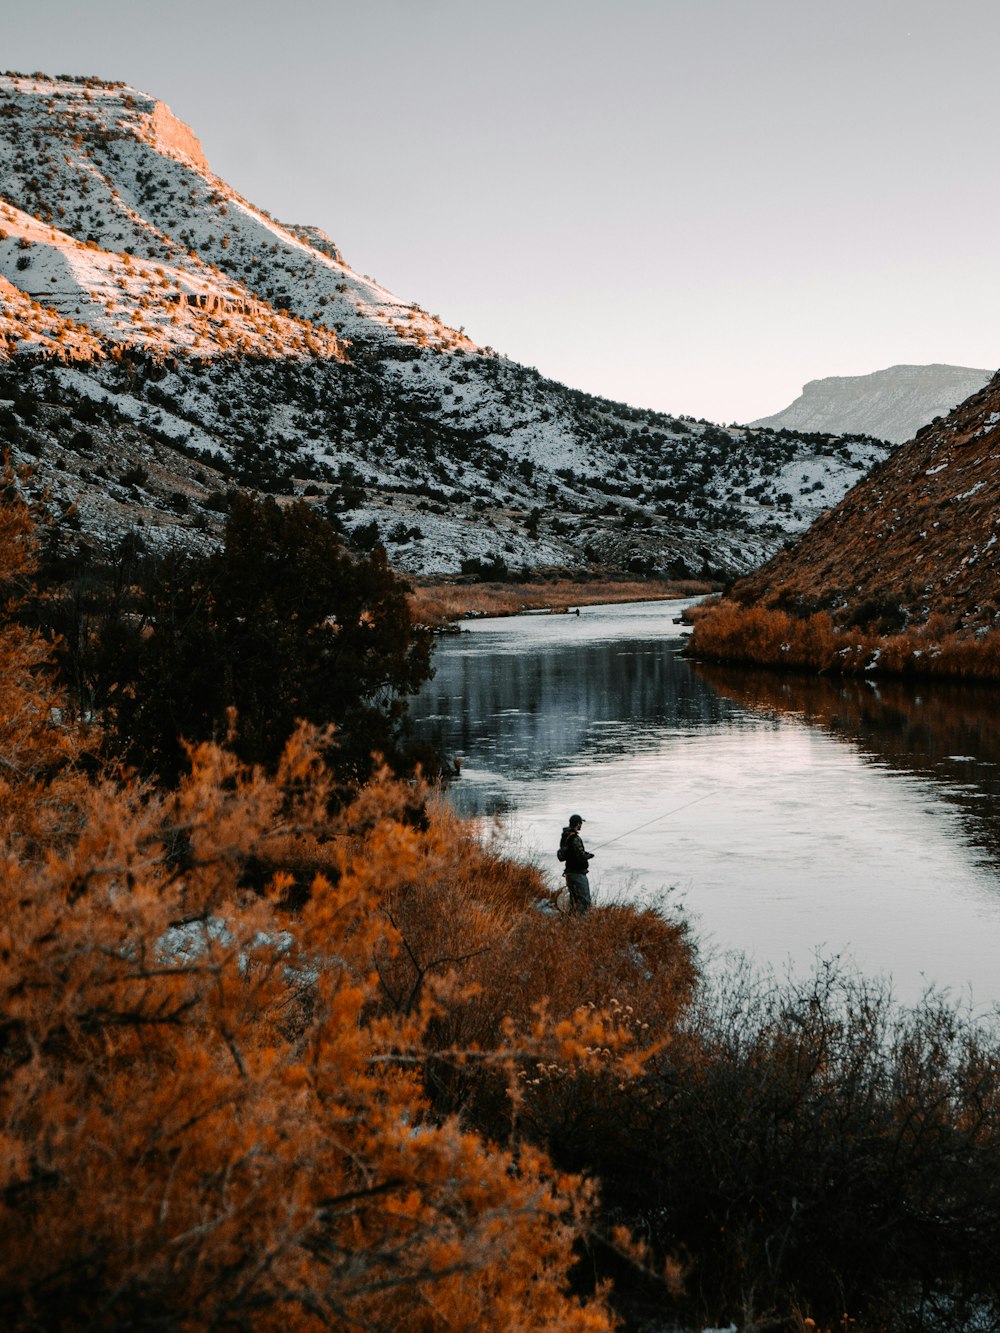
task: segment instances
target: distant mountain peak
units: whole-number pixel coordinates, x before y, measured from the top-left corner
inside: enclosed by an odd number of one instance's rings
[[[1000,416],[1000,372],[946,416],[925,427],[859,483],[790,547],[737,584],[732,593],[740,602],[781,605],[801,615],[820,610],[832,613],[841,625],[878,629],[921,626],[933,615],[942,632],[959,633],[971,640],[1000,628]]]
[[[935,363],[928,365],[896,365],[864,375],[827,377],[806,382],[799,398],[780,412],[751,423],[756,426],[842,433],[860,432],[898,444],[913,437],[917,430],[938,416],[943,415],[983,387],[992,375],[990,370]]]

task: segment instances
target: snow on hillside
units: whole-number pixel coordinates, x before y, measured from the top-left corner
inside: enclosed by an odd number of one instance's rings
[[[343,348],[336,336],[325,329],[310,329],[252,298],[245,288],[195,265],[182,269],[104,250],[94,243],[85,244],[9,205],[0,201],[0,274],[54,319],[89,328],[97,337],[166,354],[190,351],[209,356],[229,353],[343,356]]]
[[[154,98],[124,84],[0,74],[0,353],[0,413],[16,460],[31,463],[38,492],[47,484],[88,530],[113,539],[140,518],[155,538],[202,541],[217,531],[231,487],[247,487],[320,505],[359,545],[382,540],[396,565],[417,571],[553,566],[723,576],[751,569],[837,499],[889,450],[877,439],[726,426],[634,408],[569,389],[484,348],[350,267],[331,238],[316,227],[280,224],[213,174],[194,133]]]
[[[348,336],[470,348],[471,341],[337,260],[332,244],[320,249],[307,241],[310,229],[289,230],[258,209],[211,172],[194,133],[158,101],[128,86],[7,75],[0,76],[0,115],[5,133],[0,141],[0,164],[6,195],[78,240],[96,239],[102,246],[196,273],[215,266],[259,300],[280,310],[293,301],[299,317]]]
[[[811,431],[860,432],[896,443],[911,439],[921,427],[950,410],[983,387],[992,375],[993,371],[938,364],[928,365],[898,365],[863,376],[832,377],[811,381],[804,386],[801,396],[781,412],[758,420],[753,425]]]

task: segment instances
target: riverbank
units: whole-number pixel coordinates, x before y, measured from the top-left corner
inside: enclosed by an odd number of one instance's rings
[[[628,581],[595,579],[586,581],[560,578],[538,583],[426,581],[414,583],[409,598],[412,616],[416,623],[438,629],[471,616],[509,616],[531,611],[563,612],[584,605],[628,603],[691,597],[705,595],[715,590],[715,586],[705,581],[646,579]]]
[[[923,623],[895,633],[873,633],[855,624],[838,624],[830,613],[821,610],[807,615],[755,603],[748,605],[723,597],[693,608],[687,618],[694,627],[685,655],[722,664],[759,666],[846,676],[903,676],[997,683],[1000,679],[1000,630],[958,629],[944,616],[931,614]]]
[[[85,1328],[100,1309],[108,1326],[143,1327],[156,1309],[165,1327],[356,1328],[525,1330],[708,1329],[948,1333],[1000,1325],[1000,1123],[1000,1034],[930,994],[912,1011],[832,958],[803,980],[778,984],[737,964],[710,981],[685,915],[625,901],[598,902],[584,917],[556,912],[540,867],[510,855],[492,823],[463,821],[431,788],[381,772],[352,792],[327,764],[328,732],[301,726],[272,776],[207,742],[190,750],[191,770],[157,792],[86,756],[87,733],[66,719],[43,642],[0,622],[0,713],[7,727],[0,907],[11,940],[0,976],[7,1060],[0,1068],[0,1130],[8,1146],[0,1202],[7,1244],[0,1265],[0,1328]],[[591,697],[618,717],[652,714],[617,643],[607,645],[606,671]],[[659,707],[674,655],[637,649]],[[520,641],[547,627],[537,619],[499,628]],[[616,773],[604,763],[603,785],[621,811]],[[517,716],[539,719],[514,678]],[[682,784],[649,782],[658,806]],[[565,624],[577,635],[614,609]],[[564,737],[574,715],[565,708],[549,731]],[[669,615],[645,612],[662,635]],[[585,658],[579,641],[563,664]]]

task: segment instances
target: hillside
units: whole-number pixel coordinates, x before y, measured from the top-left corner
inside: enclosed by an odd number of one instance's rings
[[[704,656],[856,670],[886,668],[994,678],[1000,674],[1000,546],[1000,373],[946,418],[927,427],[878,467],[802,537],[760,569],[736,583],[728,597],[705,615],[696,629],[691,651]]]
[[[863,376],[834,376],[805,383],[800,397],[782,411],[754,422],[755,426],[805,431],[862,432],[899,444],[912,438],[921,427],[947,412],[984,386],[993,372],[987,370],[938,364],[930,365],[898,365]]]
[[[304,497],[328,512],[360,547],[383,541],[395,565],[416,572],[545,567],[728,576],[751,569],[840,498],[890,447],[867,437],[715,425],[626,406],[567,388],[497,354],[351,268],[331,239],[316,227],[281,224],[213,174],[195,135],[159,101],[123,84],[7,73],[0,82],[0,441],[34,469],[33,491],[74,514],[83,534],[112,539],[139,523],[151,541],[211,541],[233,486]]]

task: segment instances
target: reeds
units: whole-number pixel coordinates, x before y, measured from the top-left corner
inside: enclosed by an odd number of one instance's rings
[[[926,622],[895,633],[876,634],[853,627],[839,627],[827,611],[800,616],[784,609],[754,604],[748,606],[723,598],[698,614],[689,644],[689,655],[707,660],[851,675],[869,674],[904,675],[985,681],[1000,681],[1000,631],[971,632],[958,629],[942,616],[930,616]]]

